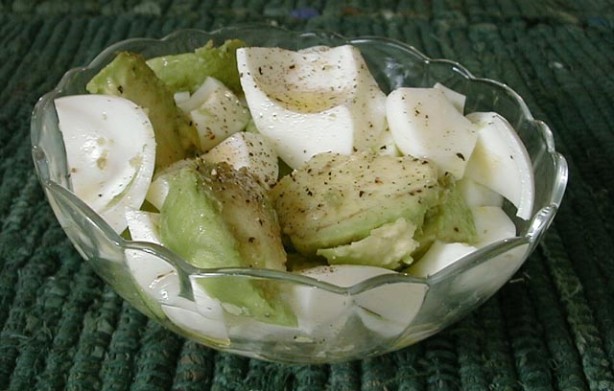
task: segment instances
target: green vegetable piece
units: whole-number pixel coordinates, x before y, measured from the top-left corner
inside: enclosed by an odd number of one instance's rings
[[[198,133],[188,117],[176,106],[173,96],[163,82],[159,80],[153,72],[147,65],[144,58],[138,54],[127,52],[120,52],[112,61],[90,80],[86,87],[90,93],[120,96],[129,99],[146,110],[153,126],[156,140],[156,171],[168,166],[174,162],[195,155],[200,149],[200,143]]]
[[[235,39],[228,40],[221,45],[216,47],[211,40],[204,46],[192,52],[158,57],[150,59],[147,63],[156,74],[173,92],[186,91],[194,92],[205,80],[209,76],[213,77],[221,82],[238,95],[242,92],[236,60],[236,49],[245,46],[245,42]]]
[[[372,230],[368,237],[349,244],[331,248],[318,250],[317,255],[323,256],[327,259],[329,264],[356,264],[381,267],[394,270],[400,268],[403,264],[407,265],[413,263],[412,253],[418,247],[418,243],[413,238],[416,226],[412,223],[407,221],[403,218],[399,218],[398,220],[392,223],[385,224]]]
[[[445,242],[463,242],[471,244],[477,239],[477,234],[472,212],[466,203],[454,180],[448,176],[444,180],[447,184],[442,200],[440,204],[430,209],[426,214],[424,223],[420,231],[416,235],[416,239],[420,241],[422,247],[428,246],[435,240],[439,240]]]
[[[204,268],[249,267],[285,269],[285,256],[275,215],[262,197],[266,195],[265,190],[259,190],[257,180],[245,172],[236,171],[226,163],[214,164],[205,163],[198,160],[193,164],[180,166],[178,170],[168,173],[170,188],[160,213],[160,231],[162,243],[196,267]],[[269,281],[259,281],[236,276],[205,277],[199,280],[205,290],[223,303],[223,307],[236,315],[249,316],[263,322],[285,325],[296,325],[296,318],[288,305],[282,301],[278,287]]]
[[[318,249],[335,247],[360,240],[368,236],[373,229],[402,218],[418,227],[422,225],[424,215],[428,209],[439,202],[441,190],[437,168],[429,162],[408,156],[403,157],[383,156],[368,152],[363,152],[350,155],[323,153],[315,156],[299,169],[281,179],[271,192],[283,231],[298,251],[305,254],[314,254]]]
[[[227,162],[207,163],[203,161],[199,163],[198,167],[207,185],[222,205],[221,212],[227,225],[231,228],[238,243],[238,248],[245,266],[286,271],[286,254],[281,238],[281,231],[277,217],[267,192],[259,179],[245,168],[236,170]]]

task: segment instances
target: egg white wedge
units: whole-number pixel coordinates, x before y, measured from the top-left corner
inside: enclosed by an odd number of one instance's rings
[[[499,193],[513,204],[517,209],[517,216],[527,221],[532,215],[534,196],[534,180],[531,160],[521,140],[511,125],[499,114],[492,112],[477,112],[466,115],[478,128],[478,138],[474,152],[469,160],[466,171],[466,176],[471,179]]]
[[[380,335],[387,337],[395,337],[403,333],[415,317],[423,304],[428,287],[426,284],[416,283],[405,282],[391,283],[372,288],[365,292],[356,296],[355,301],[360,309],[359,315],[364,325],[369,329]]]
[[[401,333],[411,322],[419,309],[426,292],[426,286],[421,284],[408,284],[404,282],[396,284],[387,284],[355,296],[340,295],[327,292],[323,290],[299,285],[293,287],[292,306],[302,329],[311,333],[315,332],[320,336],[327,336],[332,337],[344,327],[348,319],[353,315],[357,315],[362,321],[366,328],[379,334],[391,336]],[[397,273],[388,269],[378,267],[347,264],[328,266],[319,266],[303,270],[300,274],[307,276],[342,287],[349,287],[376,276]]]
[[[478,248],[481,248],[500,240],[511,238],[516,236],[516,227],[510,218],[501,207],[495,206],[481,206],[479,207],[472,207],[471,209],[476,229],[477,240],[473,245]]]
[[[226,319],[228,323],[228,334],[231,340],[238,339],[242,339],[256,341],[273,341],[277,343],[303,343],[308,344],[314,342],[315,337],[312,330],[307,331],[300,328],[280,325],[276,324],[261,322],[249,317],[241,316],[235,316],[226,312]]]
[[[467,205],[471,207],[476,206],[503,206],[503,196],[500,194],[484,186],[469,178],[465,177],[456,182],[456,186],[462,195]]]
[[[290,302],[298,320],[300,328],[306,330],[311,333],[315,330],[319,330],[332,336],[343,327],[353,309],[353,301],[350,296],[332,293],[321,289],[296,284],[292,289]],[[387,269],[356,265],[335,265],[333,266],[318,266],[304,270],[298,273],[321,281],[344,287],[350,286],[372,276],[392,272]]]
[[[390,128],[386,128],[384,132],[382,132],[379,142],[376,145],[375,152],[381,155],[394,156],[400,156],[402,155],[397,146],[393,136],[389,129]]]
[[[139,250],[125,249],[125,256],[126,264],[134,282],[139,286],[138,290],[147,306],[160,318],[164,317],[164,313],[161,307],[162,303],[167,302],[169,297],[173,297],[179,295],[179,288],[177,272],[172,265],[151,253]],[[161,244],[158,231],[158,222],[159,214],[141,211],[129,208],[126,213],[126,218],[131,238],[136,241],[143,241]]]
[[[447,97],[442,88],[415,88],[403,87],[395,90],[389,94],[386,103],[387,120],[393,137],[399,149],[405,154],[432,161],[445,171],[449,172],[457,179],[462,178],[469,159],[477,142],[477,135],[473,124],[459,112],[457,108]]]
[[[153,179],[147,191],[146,200],[151,204],[159,211],[160,211],[169,191],[169,177],[167,174],[176,170],[185,165],[191,164],[191,159],[185,159],[176,162],[154,175]]]
[[[375,81],[358,49],[350,45],[331,47],[322,46],[296,51],[277,48],[248,47],[237,49],[237,63],[246,100],[254,122],[259,131],[270,139],[280,158],[292,168],[297,168],[316,154],[330,151],[348,155],[355,150],[375,148],[382,132],[386,129],[385,106],[385,96]]]
[[[159,214],[130,208],[126,210],[126,218],[128,225],[128,227],[132,240],[150,242],[158,244],[161,244],[159,233]]]
[[[250,172],[257,176],[263,184],[271,187],[277,182],[279,170],[277,154],[268,140],[261,134],[249,132],[237,132],[227,138],[208,152],[202,156],[203,159],[212,163],[225,161],[237,170],[244,167]]]
[[[292,288],[291,299],[292,307],[297,317],[301,328],[310,332],[317,330],[322,333],[332,336],[342,328],[354,310],[354,302],[352,297],[333,293],[320,289],[307,286],[297,285]],[[394,273],[388,269],[358,265],[335,265],[333,266],[318,266],[306,269],[298,273],[318,280],[343,287],[349,287],[376,275]]]
[[[198,305],[192,301],[182,297],[175,297],[171,304],[162,304],[161,309],[171,322],[192,334],[196,340],[204,340],[209,342],[212,340],[218,343],[228,344],[230,342],[227,327],[224,319],[213,319],[203,316],[199,311]]]
[[[178,284],[171,284],[170,288],[165,284],[160,283],[161,280],[169,276],[177,278],[177,271],[171,264],[152,254],[143,251],[127,249],[126,252],[126,261],[129,269],[134,279],[144,292],[157,301],[163,301],[172,296],[176,296],[179,292]],[[126,218],[128,223],[128,227],[132,240],[149,242],[157,244],[161,244],[158,227],[159,221],[159,214],[132,209],[126,211]],[[170,279],[165,279],[167,284]]]
[[[119,234],[127,227],[125,215],[126,208],[139,208],[143,202],[154,172],[156,144],[153,128],[147,115],[141,107],[124,98],[113,96],[91,94],[60,97],[54,101],[59,121],[59,127],[62,134],[66,151],[68,168],[74,193],[92,208]]]
[[[461,297],[488,297],[493,294],[510,279],[510,278],[521,266],[525,257],[529,244],[524,244],[497,255],[480,264],[474,266],[457,275],[450,283],[449,288],[450,295]]]
[[[464,243],[455,242],[451,243],[436,240],[425,254],[421,258],[406,269],[407,273],[418,277],[422,277],[426,278],[440,271],[446,267],[451,265],[466,255],[477,250],[477,247]]]
[[[433,87],[442,91],[446,97],[453,105],[457,109],[459,113],[464,114],[464,109],[466,100],[466,96],[440,83],[435,83]]]
[[[176,92],[173,97],[175,102],[178,107],[180,107],[185,104],[185,102],[189,100],[190,96],[191,96],[189,91],[179,91],[181,92]]]
[[[200,138],[201,148],[204,152],[208,151],[232,134],[244,129],[250,118],[249,111],[236,95],[220,81],[212,77],[208,77],[200,87],[187,99],[175,96],[176,101],[180,109],[189,115],[197,130]]]

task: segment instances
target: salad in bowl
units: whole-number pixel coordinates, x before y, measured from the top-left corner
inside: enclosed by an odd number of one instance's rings
[[[556,151],[549,126],[533,118],[520,96],[500,82],[477,78],[454,61],[431,59],[402,42],[376,37],[348,38],[325,32],[297,33],[268,26],[240,26],[213,31],[181,30],[162,39],[131,39],[109,46],[88,65],[68,71],[55,89],[39,99],[32,117],[32,151],[37,173],[56,217],[77,250],[106,282],[141,312],[177,333],[214,348],[266,360],[300,363],[331,363],[373,356],[405,347],[440,331],[491,297],[527,259],[553,220],[566,188],[567,170],[564,158]]]

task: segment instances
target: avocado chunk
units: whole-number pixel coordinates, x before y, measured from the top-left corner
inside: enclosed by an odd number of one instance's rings
[[[457,183],[450,175],[445,175],[441,181],[445,183],[445,190],[442,194],[442,199],[440,203],[428,210],[425,216],[424,223],[416,233],[415,238],[420,242],[420,246],[416,251],[416,256],[426,250],[436,240],[449,243],[454,242],[474,243],[477,239],[477,233],[471,209],[467,204]]]
[[[243,170],[236,171],[226,163],[212,164],[195,159],[193,164],[180,165],[178,169],[165,174],[169,176],[169,190],[160,212],[160,232],[162,243],[194,266],[201,268],[251,267],[285,270],[285,254],[279,234],[279,227],[274,213],[266,199],[266,192],[252,175]],[[210,295],[221,301],[222,307],[233,314],[249,316],[263,322],[286,325],[296,325],[296,317],[285,302],[281,300],[279,289],[273,282],[237,276],[206,276],[198,281]]]
[[[271,191],[274,204],[284,234],[288,236],[295,249],[304,254],[315,254],[318,249],[324,249],[348,244],[365,238],[376,228],[403,218],[417,227],[421,226],[427,209],[439,203],[442,187],[438,180],[438,168],[427,161],[408,156],[401,157],[380,155],[365,151],[347,155],[327,152],[316,155],[305,164],[280,180]]]
[[[146,110],[154,130],[156,142],[156,171],[182,159],[195,155],[200,149],[200,140],[196,129],[192,124],[190,120],[176,105],[172,93],[147,65],[144,58],[139,54],[128,52],[120,52],[114,59],[89,81],[86,87],[87,91],[93,94],[101,94],[121,96],[130,100]]]
[[[418,242],[413,239],[416,225],[402,218],[400,218],[394,222],[385,224],[372,230],[368,236],[358,241],[336,247],[316,250],[317,255],[323,256],[327,259],[329,264],[357,264],[371,266],[376,266],[394,270],[404,265],[408,265],[413,262],[412,253],[418,246]]]
[[[236,94],[242,93],[236,58],[236,49],[246,45],[243,41],[235,39],[225,41],[222,45],[217,46],[211,41],[192,52],[157,57],[150,59],[147,63],[155,73],[168,87],[173,93],[183,91],[194,92],[204,82],[207,77],[212,77],[220,81]]]
[[[203,161],[198,167],[206,183],[222,205],[221,212],[224,219],[238,242],[239,250],[245,266],[279,270],[285,271],[286,255],[281,239],[281,231],[278,220],[267,191],[258,177],[253,174],[245,167],[236,170],[228,162],[207,163]]]

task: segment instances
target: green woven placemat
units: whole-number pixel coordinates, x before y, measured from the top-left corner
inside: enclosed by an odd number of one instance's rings
[[[79,1],[0,1],[0,390],[453,390],[614,390],[614,275],[613,212],[614,174],[611,158],[614,151],[614,1],[585,1],[580,8],[571,1],[382,1],[377,3],[365,1],[306,2],[249,0],[228,2],[164,1]],[[143,36],[160,37],[180,27],[213,28],[245,21],[264,21],[296,29],[329,29],[348,35],[378,34],[402,40],[432,56],[457,59],[477,75],[505,81],[524,97],[536,116],[547,121],[554,129],[557,146],[566,156],[570,166],[570,181],[564,204],[542,244],[514,278],[499,293],[471,315],[437,335],[408,348],[376,358],[342,364],[317,366],[273,364],[218,352],[184,340],[143,317],[105,285],[78,256],[53,217],[34,174],[29,151],[29,115],[37,98],[56,84],[66,69],[86,63],[107,44],[129,37]]]

